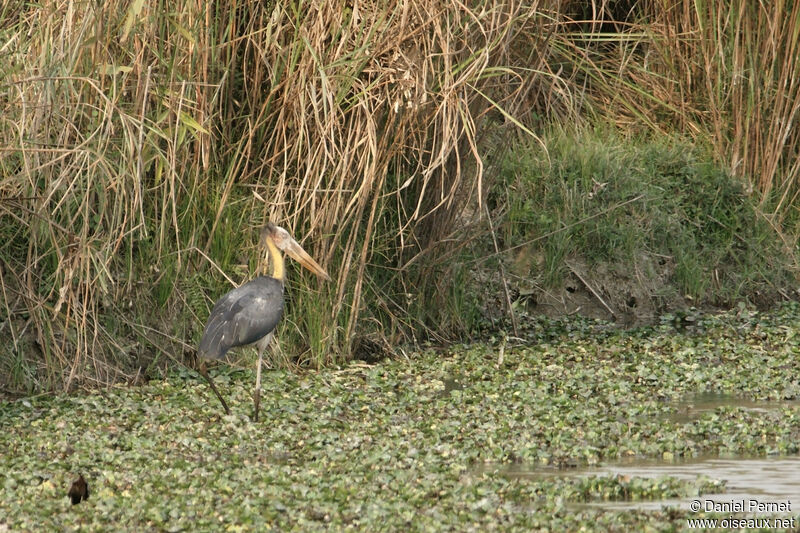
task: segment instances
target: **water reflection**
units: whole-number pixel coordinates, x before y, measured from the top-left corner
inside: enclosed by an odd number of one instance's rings
[[[676,409],[676,414],[667,417],[667,420],[678,423],[688,422],[699,418],[706,413],[711,412],[721,407],[736,407],[748,411],[765,413],[785,408],[800,406],[800,401],[794,400],[759,401],[730,394],[714,393],[700,393],[672,403]]]
[[[705,494],[700,497],[689,497],[671,500],[598,502],[583,504],[588,507],[597,507],[610,510],[656,510],[666,506],[674,506],[687,511],[692,500],[712,501],[718,503],[735,503],[752,500],[770,503],[793,502],[797,505],[791,509],[794,514],[800,509],[800,457],[765,458],[751,459],[715,457],[668,463],[653,461],[638,461],[626,464],[620,463],[597,467],[574,470],[565,474],[571,476],[620,476],[656,478],[668,476],[683,480],[695,482],[700,476],[727,481],[726,490],[724,494]]]
[[[570,504],[577,509],[594,508],[608,510],[658,510],[668,506],[676,507],[682,510],[690,510],[690,503],[694,500],[708,501],[719,504],[732,504],[754,500],[768,504],[790,502],[792,515],[800,512],[800,457],[744,458],[714,456],[694,459],[669,461],[646,459],[632,459],[604,465],[570,469],[559,469],[555,467],[526,467],[522,465],[514,465],[494,471],[506,477],[542,480],[554,478],[576,478],[593,476],[620,477],[627,479],[671,477],[693,483],[700,478],[726,481],[725,492],[717,494],[706,494],[678,499],[620,501],[604,501]],[[480,470],[489,471],[492,467],[485,464]]]

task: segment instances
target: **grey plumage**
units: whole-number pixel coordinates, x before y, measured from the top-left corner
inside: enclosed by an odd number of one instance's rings
[[[229,349],[255,343],[270,334],[279,322],[283,312],[283,284],[281,280],[265,276],[259,276],[247,283],[225,294],[214,306],[209,316],[199,347],[200,356],[207,359],[222,359]]]

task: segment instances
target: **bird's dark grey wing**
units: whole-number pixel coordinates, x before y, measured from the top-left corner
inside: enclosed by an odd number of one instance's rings
[[[214,306],[207,321],[199,347],[199,356],[206,358],[221,359],[230,348],[253,343],[267,335],[275,328],[283,313],[283,286],[281,282],[273,278],[261,276],[225,294]]]

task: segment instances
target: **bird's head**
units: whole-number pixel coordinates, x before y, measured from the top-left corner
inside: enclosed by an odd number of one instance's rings
[[[285,229],[270,222],[269,222],[262,228],[261,235],[261,242],[268,246],[270,242],[278,249],[287,254],[313,273],[329,282],[330,278],[326,271],[317,263]]]

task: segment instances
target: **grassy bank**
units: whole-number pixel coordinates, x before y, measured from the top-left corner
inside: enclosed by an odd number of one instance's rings
[[[756,197],[746,191],[741,182],[716,164],[708,150],[670,136],[623,137],[608,130],[565,131],[557,128],[542,136],[541,142],[524,141],[507,150],[499,162],[496,181],[487,201],[493,215],[508,281],[519,304],[525,304],[532,312],[569,313],[582,306],[581,313],[621,321],[650,322],[665,311],[697,307],[728,308],[742,301],[766,308],[781,300],[797,298],[798,247],[795,239],[777,234],[769,216],[764,214]],[[495,267],[494,293],[502,293],[498,283],[499,268]]]
[[[506,475],[510,465],[520,469],[567,468],[630,457],[654,458],[733,454],[759,457],[797,453],[799,411],[796,403],[761,412],[728,405],[686,417],[680,401],[703,392],[725,393],[748,401],[797,399],[800,307],[793,303],[771,313],[744,309],[717,316],[699,315],[677,329],[669,316],[656,326],[623,332],[591,320],[521,320],[522,341],[501,345],[481,344],[410,354],[411,361],[388,361],[373,365],[353,363],[342,368],[297,374],[279,370],[266,373],[262,423],[250,423],[252,372],[219,370],[216,376],[234,408],[231,416],[221,417],[218,403],[203,382],[179,372],[141,387],[119,387],[87,396],[43,397],[0,403],[0,466],[4,473],[4,498],[0,499],[0,527],[20,532],[47,529],[98,531],[111,529],[229,531],[268,527],[278,530],[505,530],[622,531],[686,527],[687,509],[630,513],[574,507],[574,503],[679,497],[724,489],[724,480],[705,479],[579,478]],[[73,508],[65,494],[79,472],[90,482],[90,499]]]

